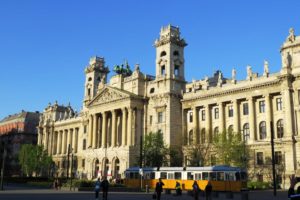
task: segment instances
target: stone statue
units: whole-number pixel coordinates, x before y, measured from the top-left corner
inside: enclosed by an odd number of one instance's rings
[[[289,30],[289,35],[286,40],[288,42],[294,42],[295,41],[295,37],[294,30],[295,29],[291,28]]]
[[[140,65],[137,63],[135,66],[135,71],[138,71],[139,73],[140,69]]]
[[[251,66],[248,65],[247,68],[247,79],[251,79],[252,77],[252,70]]]
[[[286,52],[283,56],[283,67],[285,68],[289,68],[290,66],[290,56],[289,52]]]
[[[234,67],[232,70],[232,80],[236,80],[236,71]]]
[[[267,60],[265,60],[264,63],[264,75],[268,75],[269,73],[269,64]]]

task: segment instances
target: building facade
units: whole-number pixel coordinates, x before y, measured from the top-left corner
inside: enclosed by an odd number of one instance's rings
[[[156,73],[154,77],[142,73],[138,64],[132,73],[113,75],[107,83],[108,67],[105,66],[104,58],[98,57],[91,58],[89,65],[85,69],[85,77],[83,108],[79,113],[75,113],[70,106],[50,105],[44,110],[39,126],[39,138],[38,143],[44,146],[53,157],[58,167],[58,174],[62,175],[66,173],[65,163],[69,152],[75,155],[76,170],[79,176],[91,178],[104,175],[115,177],[121,176],[125,169],[138,164],[137,158],[140,151],[140,144],[144,135],[150,132],[162,131],[166,145],[182,148],[186,158],[186,150],[191,146],[209,143],[212,135],[226,130],[244,134],[248,145],[253,150],[252,169],[257,179],[262,180],[264,173],[263,167],[265,158],[270,156],[270,134],[272,121],[275,135],[275,153],[278,159],[285,163],[284,170],[287,175],[294,173],[298,168],[299,156],[297,152],[300,146],[297,142],[299,138],[298,131],[300,116],[300,80],[300,37],[296,37],[292,28],[288,37],[281,47],[282,67],[279,73],[270,74],[268,62],[264,62],[263,75],[253,72],[251,66],[247,66],[247,76],[245,80],[236,80],[236,70],[232,69],[232,78],[225,78],[219,70],[213,76],[187,83],[185,79],[184,50],[187,43],[181,38],[179,28],[168,25],[161,29],[160,36],[154,43],[156,50]],[[184,165],[189,164],[185,158]],[[69,144],[71,152],[67,150]]]
[[[22,144],[37,144],[37,131],[36,127],[38,126],[40,113],[38,112],[30,112],[22,111],[22,112],[12,115],[6,117],[0,121],[0,150],[2,153],[5,147],[7,154],[5,165],[5,175],[20,175],[20,171],[21,172],[18,160],[18,154],[20,150]],[[1,164],[3,158],[1,155]]]

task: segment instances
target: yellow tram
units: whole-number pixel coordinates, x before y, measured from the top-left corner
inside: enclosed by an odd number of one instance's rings
[[[247,174],[238,167],[224,166],[208,166],[206,167],[171,167],[149,168],[144,168],[134,167],[128,168],[125,172],[125,184],[129,187],[140,187],[142,184],[144,188],[147,184],[151,188],[155,188],[156,182],[157,184],[159,178],[162,178],[164,185],[163,189],[175,189],[176,182],[179,182],[182,186],[182,190],[192,190],[192,183],[196,180],[201,190],[204,190],[209,180],[211,182],[214,191],[227,191],[238,192],[247,187]]]

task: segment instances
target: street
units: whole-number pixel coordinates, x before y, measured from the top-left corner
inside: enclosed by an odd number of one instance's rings
[[[3,200],[64,200],[94,200],[95,198],[93,192],[82,192],[58,191],[50,189],[31,189],[25,188],[23,189],[12,189],[0,191],[0,199]],[[108,198],[110,200],[133,200],[137,199],[146,200],[152,200],[152,193],[144,193],[114,192],[110,192]],[[272,191],[251,191],[249,194],[249,200],[277,200],[275,199],[282,200],[287,199],[287,191],[278,191],[277,195],[275,198]],[[193,198],[185,193],[181,196],[177,197],[172,194],[164,194],[163,192],[161,200],[193,200]],[[218,200],[228,199],[224,193],[222,193],[217,197],[212,198]],[[237,199],[241,200],[241,194],[235,193],[233,199],[237,200]],[[205,197],[200,196],[199,199],[205,199]],[[99,196],[101,197],[101,192]],[[102,198],[98,198],[101,200]]]

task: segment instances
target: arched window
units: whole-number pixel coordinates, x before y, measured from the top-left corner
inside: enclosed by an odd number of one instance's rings
[[[188,145],[192,145],[193,143],[193,130],[191,130],[189,131],[188,140]]]
[[[206,132],[204,127],[201,131],[201,143],[204,144],[205,142],[205,132]]]
[[[219,127],[215,127],[214,129],[214,133],[213,138],[216,138],[218,136],[219,132]]]
[[[162,51],[160,55],[160,57],[166,56],[166,52],[164,51]]]
[[[178,51],[174,51],[173,54],[175,56],[179,56],[179,52]]]
[[[84,138],[83,143],[82,149],[85,150],[86,148],[86,138],[85,140]]]
[[[243,126],[243,139],[244,141],[248,141],[250,137],[250,134],[249,123],[245,123]]]
[[[261,139],[265,139],[266,137],[266,123],[267,122],[263,121],[261,123],[260,121],[259,128],[259,138]]]
[[[284,126],[282,118],[281,120],[280,118],[277,122],[277,138],[282,138],[284,134]]]

